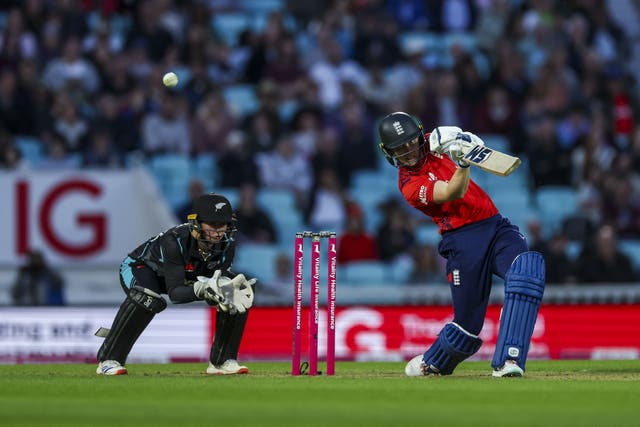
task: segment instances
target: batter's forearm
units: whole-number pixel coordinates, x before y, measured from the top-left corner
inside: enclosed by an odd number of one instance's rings
[[[457,168],[455,172],[449,181],[448,188],[451,200],[453,200],[461,198],[465,195],[468,188],[470,176],[469,167],[465,168]]]

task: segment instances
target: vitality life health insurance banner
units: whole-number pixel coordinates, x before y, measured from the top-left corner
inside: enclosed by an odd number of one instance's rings
[[[530,359],[636,359],[640,357],[640,305],[559,305],[541,307],[530,349]],[[95,355],[103,340],[92,335],[100,326],[109,327],[118,308],[67,307],[55,308],[0,308],[0,363],[95,362]],[[451,320],[451,308],[439,306],[352,306],[338,307],[336,321],[336,356],[341,360],[406,360],[424,351],[434,341],[445,322]],[[191,307],[169,305],[168,309],[157,315],[135,345],[129,359],[131,363],[154,362],[207,361],[215,327],[215,310],[195,302]],[[291,359],[293,313],[290,307],[253,307],[250,312],[239,355],[243,361],[262,360],[278,360],[287,361]],[[492,356],[497,338],[500,306],[490,306],[481,336],[485,343],[473,359],[489,360]],[[325,355],[326,312],[322,310],[320,320],[320,357]],[[302,339],[306,351],[306,328]]]

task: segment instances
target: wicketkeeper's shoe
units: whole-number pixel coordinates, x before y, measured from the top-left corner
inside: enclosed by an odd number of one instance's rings
[[[427,366],[423,358],[423,354],[419,354],[421,355],[416,356],[409,361],[405,367],[405,374],[408,376],[418,376],[439,375],[439,372],[435,368],[431,366]]]
[[[493,370],[492,375],[494,377],[521,377],[524,375],[524,371],[517,365],[516,361],[512,360],[506,360],[503,366],[499,369]]]
[[[97,368],[96,373],[100,375],[126,375],[128,370],[117,361],[113,360],[107,360],[99,363]]]
[[[220,375],[249,374],[249,369],[245,366],[239,365],[237,361],[233,359],[230,359],[225,361],[222,365],[214,365],[210,362],[208,367],[205,374]]]

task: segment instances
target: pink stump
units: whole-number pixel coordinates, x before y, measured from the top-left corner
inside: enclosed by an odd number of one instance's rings
[[[337,253],[336,233],[331,233],[328,242],[328,261],[327,304],[327,353],[326,355],[327,375],[334,375],[335,369],[335,320],[336,298],[336,273]]]
[[[320,263],[320,235],[314,234],[312,239],[311,278],[311,297],[309,315],[309,375],[313,376],[318,374],[318,337],[319,315]]]
[[[302,233],[297,233],[295,240],[294,263],[294,287],[293,310],[293,339],[292,362],[292,375],[300,375],[301,343],[302,311],[303,287],[303,266],[304,242]]]

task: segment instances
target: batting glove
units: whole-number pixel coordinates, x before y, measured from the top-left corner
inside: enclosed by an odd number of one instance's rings
[[[449,154],[452,160],[457,163],[458,167],[463,168],[467,168],[471,165],[468,161],[464,160],[465,153],[463,152],[462,147],[460,143],[455,143],[450,145],[448,149],[449,150]]]
[[[462,132],[461,128],[454,126],[441,126],[434,129],[431,133],[429,139],[430,151],[440,153],[444,153],[450,145],[456,141],[458,134]]]

